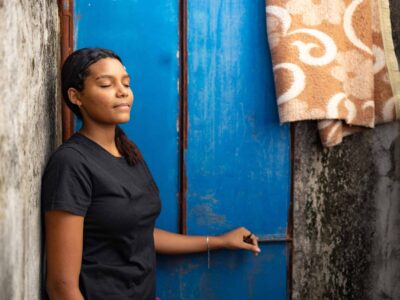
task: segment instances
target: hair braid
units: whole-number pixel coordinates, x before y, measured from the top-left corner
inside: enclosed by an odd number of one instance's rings
[[[136,145],[130,140],[129,140],[127,136],[120,126],[117,125],[115,131],[115,140],[116,146],[118,150],[125,158],[127,160],[129,164],[133,165],[142,159],[142,156]]]

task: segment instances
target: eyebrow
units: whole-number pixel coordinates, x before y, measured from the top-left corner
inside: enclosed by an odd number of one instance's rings
[[[95,78],[95,80],[101,79],[104,78],[114,78],[114,76],[106,74],[102,75],[100,75]],[[130,80],[130,76],[127,74],[126,74],[121,77],[123,78],[129,78]]]

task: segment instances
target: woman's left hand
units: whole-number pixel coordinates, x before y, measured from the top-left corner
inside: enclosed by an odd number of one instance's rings
[[[252,251],[256,257],[261,251],[258,245],[258,237],[253,234],[247,229],[244,227],[240,227],[219,236],[217,237],[221,240],[223,248],[234,249],[243,249]]]

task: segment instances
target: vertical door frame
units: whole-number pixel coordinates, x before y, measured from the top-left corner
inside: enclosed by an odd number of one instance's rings
[[[73,20],[74,16],[73,12],[74,6],[73,7],[74,1],[72,0],[58,0],[58,5],[60,21],[61,43],[61,61],[60,68],[63,63],[70,53],[72,53],[74,49],[74,24]],[[66,141],[74,132],[74,120],[72,111],[68,107],[63,100],[60,94],[61,111],[62,117],[62,142]]]
[[[293,212],[294,190],[294,181],[295,179],[294,174],[295,142],[295,134],[296,126],[295,128],[296,123],[290,123],[290,133],[291,149],[290,156],[291,154],[290,161],[291,164],[290,169],[291,173],[290,178],[291,176],[290,187],[290,197],[288,213],[288,225],[286,235],[287,242],[288,248],[288,268],[287,272],[288,292],[289,299],[292,299],[293,293],[293,253],[294,249],[293,242]]]
[[[179,82],[179,157],[179,209],[180,213],[179,228],[180,233],[187,234],[187,207],[186,203],[187,187],[187,180],[185,156],[187,148],[188,120],[188,59],[187,36],[187,0],[179,0],[179,67],[180,71]]]

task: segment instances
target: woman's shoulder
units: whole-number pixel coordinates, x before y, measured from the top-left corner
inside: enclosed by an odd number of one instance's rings
[[[48,166],[53,164],[58,165],[79,165],[85,162],[86,160],[85,156],[80,145],[75,140],[73,136],[64,142],[57,147],[51,154],[48,160]]]

